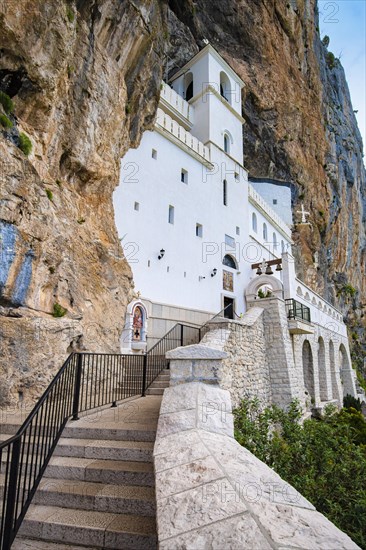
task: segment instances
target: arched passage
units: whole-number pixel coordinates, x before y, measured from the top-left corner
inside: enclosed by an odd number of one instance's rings
[[[340,376],[343,387],[343,396],[348,395],[354,395],[354,382],[352,377],[352,373],[351,366],[347,351],[344,345],[341,343],[339,350],[339,354]]]
[[[184,85],[185,97],[186,101],[189,101],[193,96],[193,73],[189,72],[185,75],[184,80]]]
[[[329,346],[330,369],[331,374],[332,396],[333,399],[336,399],[341,405],[341,399],[339,394],[339,390],[337,382],[337,374],[335,360],[335,356],[334,345],[332,341],[330,339]]]
[[[304,379],[304,383],[305,387],[311,398],[314,403],[315,399],[315,395],[314,374],[314,367],[312,350],[309,341],[305,340],[303,344],[302,353],[303,373]]]
[[[319,379],[320,397],[321,401],[328,401],[327,383],[326,372],[326,368],[325,347],[323,337],[319,337],[318,342],[318,367]]]
[[[231,103],[231,86],[230,81],[228,77],[225,72],[221,71],[220,74],[220,93],[223,98],[230,103]]]

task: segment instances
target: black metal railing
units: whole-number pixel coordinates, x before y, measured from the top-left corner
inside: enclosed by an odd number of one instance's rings
[[[288,319],[299,319],[304,320],[308,322],[311,322],[310,308],[301,303],[294,299],[286,299],[285,301],[286,311]]]
[[[90,353],[75,353],[71,354],[14,437],[0,443],[0,471],[2,490],[0,494],[0,550],[9,550],[25,515],[64,428],[70,417],[77,421],[80,413],[106,405],[116,406],[118,401],[140,395],[144,396],[147,389],[161,372],[169,366],[165,354],[174,348],[200,342],[202,329],[189,325],[177,324],[145,354],[133,355]]]

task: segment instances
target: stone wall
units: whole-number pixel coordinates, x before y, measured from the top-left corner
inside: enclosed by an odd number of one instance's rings
[[[220,387],[229,390],[234,406],[238,406],[243,397],[258,397],[264,405],[271,404],[272,397],[269,367],[266,354],[263,309],[256,307],[249,310],[240,321],[232,321],[225,319],[218,319],[208,325],[210,329],[201,342],[205,346],[225,351],[228,355],[222,362]]]
[[[154,464],[156,477],[157,523],[160,550],[218,548],[251,550],[255,548],[262,550],[291,548],[296,549],[325,549],[350,550],[359,548],[350,538],[331,523],[291,486],[285,482],[271,469],[235,441],[234,436],[230,394],[216,385],[208,385],[197,380],[207,376],[207,357],[200,369],[200,361],[197,357],[189,373],[189,378],[198,377],[194,381],[166,389],[163,396],[154,451]],[[171,366],[176,373],[180,370],[181,359],[172,359]],[[212,350],[215,364],[220,361],[217,350]]]

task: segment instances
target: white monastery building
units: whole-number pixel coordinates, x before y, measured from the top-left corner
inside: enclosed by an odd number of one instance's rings
[[[125,255],[131,266],[138,298],[129,305],[121,347],[123,353],[140,353],[150,347],[177,322],[199,326],[219,313],[240,323],[252,306],[268,308],[273,301],[279,302],[284,313],[285,337],[293,363],[301,372],[298,393],[307,392],[315,404],[340,400],[345,393],[356,395],[355,378],[351,366],[346,327],[340,312],[296,277],[296,268],[292,254],[291,228],[293,221],[290,184],[271,180],[250,179],[243,163],[242,81],[211,45],[207,45],[166,83],[162,82],[160,100],[154,130],[145,132],[139,148],[130,150],[122,160],[120,184],[114,195],[116,222]],[[302,224],[309,225],[304,211],[297,216]]]

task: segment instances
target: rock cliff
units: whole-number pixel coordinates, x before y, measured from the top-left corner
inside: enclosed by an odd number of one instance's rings
[[[177,0],[170,0],[169,27],[170,31],[169,68],[171,74],[194,54],[206,37],[245,81],[243,111],[245,120],[244,133],[244,151],[245,165],[251,176],[272,178],[293,182],[293,211],[298,210],[302,202],[311,215],[309,220],[312,226],[295,226],[293,235],[299,276],[333,303],[342,307],[361,338],[365,328],[366,280],[366,176],[363,161],[363,146],[352,105],[345,75],[341,64],[323,44],[320,38],[317,0],[226,0],[202,0],[181,2]]]
[[[131,272],[124,258],[114,223],[112,193],[118,182],[120,157],[131,147],[137,146],[143,131],[153,123],[159,95],[162,72],[161,54],[164,40],[164,10],[159,0],[81,0],[67,2],[63,0],[24,0],[20,2],[2,2],[0,17],[0,90],[12,98],[14,109],[7,107],[7,117],[13,127],[0,131],[0,349],[0,405],[40,395],[71,350],[85,346],[90,350],[118,351],[126,305],[133,295]],[[22,132],[31,139],[32,151],[27,157],[19,147]],[[0,114],[6,114],[0,105]]]

